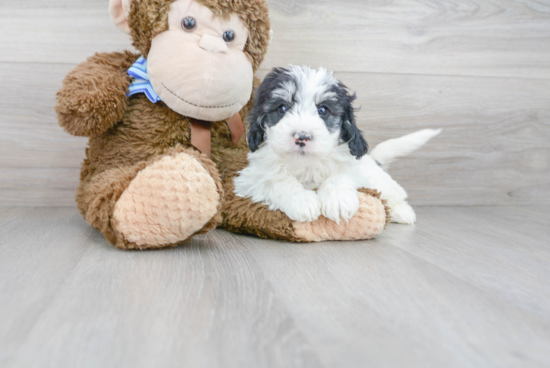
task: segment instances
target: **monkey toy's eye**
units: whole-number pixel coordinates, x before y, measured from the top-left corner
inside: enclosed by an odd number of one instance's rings
[[[283,105],[282,105],[278,108],[278,112],[282,115],[286,114],[286,113],[288,110],[287,106]]]
[[[328,110],[325,106],[321,106],[318,108],[318,112],[320,116],[326,116],[328,114]]]
[[[182,28],[186,31],[191,32],[196,29],[197,25],[195,18],[191,17],[187,17],[182,20]]]
[[[231,30],[229,30],[225,32],[224,31],[223,38],[226,43],[228,43],[232,42],[235,38],[235,32]]]

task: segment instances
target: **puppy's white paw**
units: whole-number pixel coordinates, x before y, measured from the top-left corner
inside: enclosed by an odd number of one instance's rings
[[[299,222],[309,222],[316,221],[321,214],[321,203],[317,194],[312,191],[303,191],[289,198],[282,211],[292,220]]]
[[[391,208],[391,222],[402,224],[406,224],[411,225],[416,222],[416,215],[414,211],[410,205],[406,202],[401,202],[401,203]]]
[[[342,220],[348,222],[358,211],[360,206],[357,190],[350,188],[338,188],[332,187],[330,188],[321,188],[318,193],[318,195],[321,201],[321,209],[324,216],[338,223]]]

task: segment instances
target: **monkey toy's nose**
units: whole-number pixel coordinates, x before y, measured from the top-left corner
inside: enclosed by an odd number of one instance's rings
[[[209,52],[218,53],[227,53],[228,49],[226,42],[222,38],[207,34],[204,34],[201,39],[199,44],[201,48]]]
[[[309,142],[312,138],[311,134],[304,132],[294,133],[295,144],[300,146],[303,147],[305,146],[307,142]]]

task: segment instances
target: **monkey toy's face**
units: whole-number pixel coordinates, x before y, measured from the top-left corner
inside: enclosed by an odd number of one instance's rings
[[[225,119],[234,115],[249,101],[252,92],[253,78],[253,71],[251,62],[243,51],[248,37],[248,31],[244,23],[234,15],[227,20],[214,16],[211,10],[193,0],[179,0],[173,3],[168,16],[169,22],[169,30],[153,38],[148,58],[148,73],[154,89],[161,99],[174,110],[184,115],[208,121],[216,121]]]
[[[252,62],[244,51],[249,36],[249,32],[244,22],[235,14],[224,17],[217,16],[207,7],[194,0],[177,0],[172,2],[168,14],[169,29],[157,35],[151,41],[151,47],[147,56],[149,77],[154,90],[165,104],[175,111],[183,115],[206,121],[221,121],[229,118],[241,110],[248,102],[252,94],[253,78],[253,69]],[[131,1],[123,0],[121,2],[127,17]]]

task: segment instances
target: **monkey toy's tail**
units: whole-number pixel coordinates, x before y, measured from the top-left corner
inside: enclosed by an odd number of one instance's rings
[[[371,157],[376,161],[385,169],[387,169],[391,163],[400,157],[408,155],[423,146],[431,139],[441,133],[442,129],[425,129],[404,136],[399,138],[391,139],[383,142],[376,146],[370,154]]]

